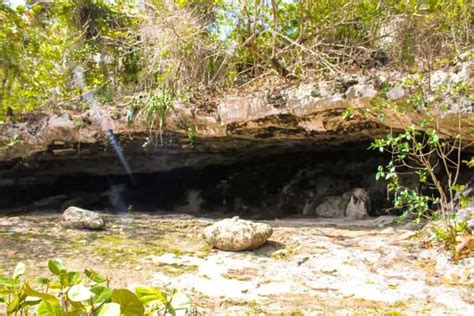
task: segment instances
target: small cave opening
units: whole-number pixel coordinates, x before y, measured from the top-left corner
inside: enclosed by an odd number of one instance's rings
[[[209,164],[202,168],[185,167],[163,172],[143,173],[133,174],[133,178],[127,175],[107,175],[73,174],[52,177],[45,183],[24,183],[20,185],[2,186],[0,209],[12,209],[18,212],[46,209],[62,211],[69,206],[74,206],[111,212],[151,212],[186,213],[203,217],[239,216],[243,218],[258,219],[271,219],[289,217],[341,217],[350,197],[350,192],[359,188],[365,190],[370,199],[369,216],[381,215],[388,206],[385,183],[374,180],[377,166],[386,162],[387,157],[373,151],[367,150],[367,144],[360,144],[356,146],[347,146],[323,150],[289,150],[266,153],[262,152],[247,159],[242,159],[226,164]],[[335,209],[328,214],[327,207]]]

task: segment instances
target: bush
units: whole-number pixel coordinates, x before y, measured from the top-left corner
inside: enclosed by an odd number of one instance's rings
[[[26,270],[25,264],[18,263],[11,277],[0,277],[0,307],[4,304],[6,315],[30,315],[32,311],[36,310],[36,315],[40,316],[85,315],[103,316],[126,315],[130,316],[149,315],[185,315],[190,313],[191,307],[190,301],[184,294],[177,292],[168,295],[156,287],[137,287],[134,292],[127,289],[113,289],[109,287],[110,280],[91,269],[84,269],[85,278],[77,271],[68,271],[61,260],[53,259],[48,262],[49,271],[55,276],[51,278],[38,277],[36,281],[40,286],[39,290],[34,289],[31,285],[22,278]]]
[[[456,199],[459,198],[461,206],[466,203],[466,198],[461,195],[464,187],[461,182],[461,175],[463,164],[470,165],[470,161],[463,161],[463,150],[473,144],[464,138],[469,133],[469,127],[463,126],[462,114],[459,109],[457,114],[451,114],[451,118],[455,123],[452,131],[444,130],[440,118],[449,111],[449,106],[456,103],[455,97],[468,100],[473,88],[471,84],[462,82],[451,85],[446,84],[433,89],[430,85],[430,78],[427,79],[420,73],[416,79],[405,80],[405,87],[412,90],[412,95],[408,100],[393,104],[386,100],[380,109],[369,109],[370,114],[380,116],[386,111],[390,111],[393,116],[401,117],[401,121],[411,122],[404,130],[392,130],[385,138],[375,139],[370,148],[391,154],[391,159],[387,165],[377,167],[376,180],[386,180],[388,193],[393,200],[394,208],[401,211],[401,219],[428,219],[439,220],[442,225],[438,225],[433,232],[436,239],[443,241],[446,247],[456,256],[456,246],[459,242],[459,237],[465,234],[469,234],[466,223],[456,219]],[[416,185],[403,183],[402,178],[413,176],[416,180]]]

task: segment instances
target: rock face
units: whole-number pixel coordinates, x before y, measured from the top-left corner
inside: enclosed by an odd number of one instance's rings
[[[332,196],[326,197],[322,203],[316,208],[316,214],[317,216],[329,218],[344,217],[345,213],[345,209],[349,200],[349,195],[346,193],[341,196]]]
[[[215,166],[228,166],[295,153],[305,152],[310,156],[320,156],[320,167],[306,168],[303,161],[294,180],[286,179],[288,160],[283,161],[280,168],[271,173],[276,182],[263,188],[259,177],[250,180],[261,187],[257,190],[247,183],[237,184],[245,175],[216,177],[216,181],[227,181],[230,187],[215,188],[215,192],[199,187],[176,188],[175,190],[196,190],[202,193],[202,210],[207,211],[209,205],[218,201],[231,211],[246,212],[250,209],[280,210],[288,214],[302,213],[314,215],[319,204],[326,203],[317,210],[323,216],[339,216],[347,208],[338,197],[355,187],[363,187],[369,190],[374,209],[382,209],[384,187],[378,191],[370,181],[377,166],[383,163],[384,157],[376,157],[378,161],[366,159],[357,162],[349,152],[365,152],[374,138],[385,137],[390,130],[396,131],[427,118],[422,109],[405,114],[393,110],[391,106],[384,108],[382,115],[366,115],[365,109],[386,101],[404,104],[414,93],[412,88],[399,86],[402,80],[413,78],[412,74],[381,72],[374,70],[369,73],[351,76],[342,80],[283,85],[218,97],[204,96],[184,102],[178,102],[166,115],[166,129],[159,138],[142,119],[130,124],[124,107],[110,104],[98,110],[92,108],[85,111],[63,109],[59,115],[52,112],[32,113],[0,125],[0,208],[20,207],[27,190],[29,202],[68,193],[54,189],[62,187],[65,177],[89,176],[106,178],[127,176],[129,172],[138,175],[171,172],[189,168],[201,170]],[[441,105],[450,105],[439,119],[440,137],[450,137],[460,133],[465,143],[474,141],[470,127],[474,125],[474,106],[468,97],[454,94],[440,100]],[[474,62],[470,61],[447,67],[431,79],[431,85],[451,88],[463,83],[474,84]],[[110,189],[110,204],[116,209],[126,209],[130,203],[121,206],[120,192]],[[185,203],[179,202],[193,210],[201,211],[201,199],[195,194]],[[235,190],[236,185],[250,191],[244,196]],[[190,126],[196,129],[195,137],[188,134]],[[353,113],[348,119],[344,114],[349,107]],[[89,181],[85,188],[96,185],[98,181]],[[472,147],[465,149],[467,155],[474,151]],[[216,205],[215,209],[223,210],[223,205]],[[128,162],[128,168],[124,168],[123,159]],[[110,188],[100,188],[101,192]],[[430,94],[427,98],[437,97]]]
[[[370,211],[371,206],[370,199],[368,193],[364,189],[360,188],[354,189],[350,198],[349,204],[347,206],[345,211],[345,215],[351,219],[359,220],[367,216]]]
[[[224,219],[204,229],[203,236],[204,240],[212,247],[227,251],[239,251],[256,249],[265,243],[270,236],[272,235],[273,231],[271,226],[267,224],[253,222],[239,219],[239,217],[235,217],[230,219]]]
[[[331,196],[325,197],[322,203],[317,206],[314,213],[318,216],[328,218],[347,217],[355,220],[359,220],[369,215],[371,208],[371,204],[369,194],[362,188],[356,188],[351,191],[346,192],[340,196]],[[313,213],[307,210],[303,210],[303,214],[310,215]],[[308,205],[306,208],[310,208]]]
[[[91,211],[72,206],[65,210],[63,214],[63,220],[62,224],[64,227],[78,229],[82,229],[99,230],[105,228],[105,223],[102,218],[98,213]]]
[[[384,82],[394,87],[387,93],[380,90],[379,74],[375,72],[368,75],[361,75],[344,82],[342,91],[337,82],[331,83],[321,82],[281,86],[242,95],[228,95],[218,98],[186,103],[178,102],[166,118],[166,130],[160,143],[149,136],[149,127],[142,121],[129,125],[126,114],[112,119],[112,108],[104,108],[100,116],[92,109],[81,113],[71,110],[64,110],[59,117],[51,113],[42,113],[26,120],[0,125],[0,143],[7,149],[0,151],[0,186],[36,175],[38,181],[46,181],[50,176],[80,173],[99,175],[125,174],[124,168],[117,158],[103,127],[113,130],[133,173],[146,173],[166,171],[187,166],[205,167],[213,163],[230,163],[238,161],[242,157],[275,151],[285,152],[294,147],[316,148],[343,145],[349,142],[365,142],[377,137],[384,137],[390,129],[397,130],[426,118],[422,113],[415,112],[408,115],[402,115],[387,108],[382,121],[375,115],[362,115],[359,111],[371,105],[375,98],[385,98],[400,101],[411,96],[413,92],[398,87],[400,80],[413,78],[399,73],[383,73]],[[474,124],[474,107],[467,97],[456,96],[441,102],[449,105],[446,115],[439,115],[440,135],[448,137],[459,133],[458,113],[467,114],[461,116],[463,141],[474,141],[474,137],[469,128]],[[452,88],[461,83],[474,84],[474,63],[470,61],[437,72],[431,82],[436,87],[440,82]],[[193,138],[191,146],[187,128],[182,126],[195,126],[197,135]],[[344,118],[342,114],[349,106],[355,110],[350,120]],[[34,158],[28,163],[30,169],[18,163],[24,157]],[[428,94],[427,98],[436,97]]]

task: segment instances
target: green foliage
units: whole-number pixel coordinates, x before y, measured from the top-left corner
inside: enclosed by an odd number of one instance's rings
[[[102,94],[118,88],[117,83],[121,82],[125,84],[135,80],[140,68],[137,51],[132,48],[136,32],[135,28],[139,19],[131,14],[132,8],[123,1],[114,1],[113,4],[100,0],[64,0],[51,2],[49,6],[41,3],[13,8],[6,4],[0,4],[0,76],[0,121],[4,116],[8,108],[16,112],[30,111],[42,106],[53,105],[62,101],[72,101],[81,93],[72,81],[74,68],[81,65],[84,69],[87,88],[91,90],[101,90]],[[123,74],[117,77],[117,73]]]
[[[108,286],[109,280],[91,269],[87,269],[83,272],[88,279],[84,280],[78,272],[68,271],[62,261],[55,259],[48,261],[48,267],[55,279],[37,278],[37,282],[42,286],[42,290],[34,290],[22,277],[26,271],[26,266],[22,263],[18,263],[11,277],[0,277],[0,307],[4,306],[7,315],[27,315],[31,314],[30,310],[36,310],[36,315],[47,316],[85,315],[104,316],[124,315],[128,316],[149,315],[184,315],[190,311],[191,304],[188,298],[182,293],[173,293],[169,296],[157,288],[151,287],[137,287],[135,293],[127,289],[113,289]]]
[[[162,90],[156,91],[151,92],[149,96],[145,102],[144,113],[145,118],[151,128],[155,128],[158,119],[158,126],[160,130],[163,130],[165,123],[167,111],[173,108],[174,102],[174,98],[170,91],[166,89]]]
[[[375,176],[377,180],[384,180],[387,184],[387,189],[393,200],[394,208],[399,209],[401,213],[400,220],[407,219],[439,219],[444,227],[434,229],[435,238],[444,242],[447,248],[453,251],[455,257],[458,237],[466,232],[466,226],[454,217],[456,199],[462,207],[468,204],[467,198],[462,195],[465,186],[458,183],[462,164],[461,155],[462,149],[465,144],[462,138],[463,129],[461,115],[457,117],[457,131],[450,135],[443,135],[438,118],[448,108],[446,103],[459,96],[464,97],[472,92],[472,86],[462,82],[450,86],[440,85],[434,91],[430,91],[429,82],[422,73],[405,79],[403,83],[404,87],[410,90],[411,96],[406,104],[389,104],[376,110],[383,114],[388,108],[409,121],[414,113],[423,113],[417,124],[412,124],[403,130],[393,131],[384,138],[376,139],[371,143],[371,148],[391,155],[391,160],[384,166],[379,166]],[[464,161],[468,166],[470,161]]]
[[[403,210],[403,219],[409,215],[415,214],[418,220],[423,217],[429,217],[432,212],[431,205],[438,205],[448,211],[449,205],[444,194],[444,190],[440,183],[439,175],[434,172],[434,168],[437,163],[432,159],[441,160],[447,157],[442,156],[445,151],[445,147],[450,143],[441,141],[435,129],[430,129],[423,131],[414,126],[410,126],[404,131],[396,135],[389,133],[385,139],[377,139],[371,144],[371,148],[381,152],[388,151],[392,154],[392,159],[387,166],[379,166],[376,175],[376,180],[383,179],[388,182],[388,191],[394,194],[394,203],[395,207]],[[400,180],[400,174],[418,174],[418,183],[428,184],[434,188],[436,191],[428,195],[418,192],[417,189],[407,187],[402,184]],[[457,183],[453,182],[448,189],[451,193],[460,189]],[[441,195],[441,202],[439,195]]]
[[[26,6],[13,7],[2,2],[0,6],[0,111],[1,121],[9,109],[16,113],[59,104],[81,107],[80,95],[88,91],[93,91],[101,103],[119,102],[137,91],[152,95],[159,87],[167,86],[175,96],[203,90],[211,91],[244,82],[275,69],[274,59],[289,72],[301,77],[319,76],[324,73],[336,73],[346,66],[360,65],[370,56],[366,53],[380,49],[381,32],[388,22],[403,17],[397,33],[395,47],[400,47],[389,57],[405,65],[428,55],[432,59],[438,55],[451,56],[453,52],[459,52],[471,43],[472,3],[468,0],[380,1],[376,0],[274,1],[247,0],[231,1],[189,0],[171,1],[147,0],[146,5],[134,7],[134,1],[76,0],[62,0],[49,2],[28,1]],[[86,91],[81,91],[74,82],[73,71],[76,67],[83,67]]]
[[[190,146],[193,146],[194,144],[195,139],[197,135],[197,129],[195,125],[193,124],[191,124],[187,129],[187,133],[190,144]]]
[[[353,118],[354,117],[354,113],[355,111],[354,106],[350,105],[351,106],[346,107],[342,113],[342,116],[344,120],[349,120]]]
[[[471,159],[467,161],[464,161],[468,167],[474,168],[474,156],[472,157],[471,158]]]

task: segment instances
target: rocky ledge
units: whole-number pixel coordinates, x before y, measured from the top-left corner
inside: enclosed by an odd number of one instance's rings
[[[0,161],[3,165],[15,163],[30,157],[50,170],[55,165],[60,173],[82,172],[98,174],[123,173],[123,168],[115,158],[114,148],[110,144],[109,131],[113,131],[130,162],[133,172],[154,172],[186,166],[206,165],[212,156],[212,163],[235,161],[256,151],[261,153],[262,148],[277,150],[283,146],[286,150],[297,146],[325,148],[351,142],[363,142],[385,134],[389,128],[399,129],[425,118],[425,110],[421,108],[408,115],[393,111],[389,108],[383,109],[385,120],[380,120],[380,115],[371,115],[356,110],[369,107],[382,100],[402,104],[412,96],[408,88],[404,88],[401,83],[412,77],[377,70],[365,76],[347,76],[331,82],[306,83],[293,86],[282,86],[241,96],[229,95],[219,99],[177,104],[167,118],[167,127],[161,142],[156,134],[149,131],[143,123],[128,124],[126,119],[127,109],[113,106],[104,108],[93,107],[86,111],[66,111],[60,114],[46,113],[32,113],[19,122],[12,122],[0,125]],[[474,124],[474,104],[469,96],[452,94],[440,103],[450,105],[439,118],[440,129],[447,137],[458,134],[459,117],[463,128],[463,136],[466,141],[474,141],[474,134],[471,129]],[[474,62],[458,64],[433,73],[430,78],[430,87],[434,91],[443,87],[453,88],[463,83],[474,84]],[[344,119],[342,113],[349,108],[355,110],[349,119]],[[84,160],[109,162],[96,168],[97,164],[84,164]],[[71,158],[75,163],[67,163],[66,170],[58,167]],[[4,179],[10,171],[3,167],[0,176]],[[425,98],[435,98],[434,94]]]
[[[410,112],[394,111],[393,107],[412,106],[416,92],[407,82],[420,79],[415,75],[392,73],[377,69],[365,75],[348,75],[332,81],[296,84],[242,94],[228,95],[224,97],[177,104],[167,115],[165,131],[160,135],[138,120],[130,124],[127,120],[128,107],[116,105],[99,107],[93,106],[85,111],[67,110],[61,113],[35,112],[0,125],[0,186],[4,188],[52,183],[57,177],[81,175],[100,176],[155,173],[191,167],[197,169],[212,165],[229,165],[264,157],[300,152],[330,157],[324,168],[339,168],[332,157],[346,158],[342,165],[352,164],[348,172],[355,176],[354,169],[370,173],[380,161],[375,161],[370,168],[361,169],[355,165],[353,156],[344,154],[349,150],[365,152],[372,138],[384,136],[391,129],[397,130],[427,118],[427,109],[420,103]],[[470,95],[474,81],[474,61],[448,66],[422,79],[429,88],[424,97],[440,107],[438,122],[443,137],[452,137],[460,132],[466,142],[474,142],[474,104]],[[455,92],[470,84],[467,94]],[[292,177],[305,176],[296,170]],[[357,186],[341,189],[338,195]],[[284,159],[282,164],[287,164],[290,159]],[[471,146],[465,152],[474,152]],[[362,157],[366,164],[370,161]],[[1,189],[6,194],[11,191]]]

